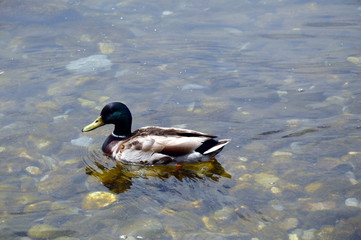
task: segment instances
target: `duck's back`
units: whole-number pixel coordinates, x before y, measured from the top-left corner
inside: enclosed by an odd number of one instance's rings
[[[139,164],[147,164],[151,165],[160,164],[165,164],[173,162],[190,162],[207,161],[221,150],[230,140],[215,140],[216,136],[192,130],[175,128],[166,128],[151,126],[141,128],[135,131],[131,137],[121,142],[114,147],[112,156],[117,160]]]

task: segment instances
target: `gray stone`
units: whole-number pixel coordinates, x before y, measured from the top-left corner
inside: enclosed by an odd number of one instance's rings
[[[347,198],[345,201],[345,205],[347,206],[354,207],[358,207],[359,205],[359,201],[355,198]]]
[[[96,73],[105,71],[109,70],[112,65],[112,63],[107,57],[107,55],[91,55],[91,56],[83,58],[73,61],[66,65],[66,69],[72,72],[79,74],[96,74]]]
[[[85,136],[83,136],[76,139],[72,139],[71,141],[71,144],[78,146],[84,147],[88,147],[93,141],[93,139],[89,137]]]

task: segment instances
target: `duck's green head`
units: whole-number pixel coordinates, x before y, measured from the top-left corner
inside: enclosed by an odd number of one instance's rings
[[[115,126],[113,133],[117,135],[126,135],[124,136],[130,135],[131,130],[132,118],[130,111],[126,105],[120,102],[113,102],[108,104],[103,108],[99,117],[93,122],[82,129],[82,132],[86,132],[90,131],[107,124],[114,124]]]

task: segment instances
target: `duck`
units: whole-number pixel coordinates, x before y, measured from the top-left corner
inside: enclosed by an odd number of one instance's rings
[[[211,160],[231,141],[227,139],[216,140],[217,136],[208,134],[202,132],[180,128],[151,126],[143,127],[131,132],[132,122],[132,115],[128,107],[123,102],[112,102],[103,107],[99,116],[91,123],[83,128],[81,132],[88,132],[107,124],[114,124],[114,131],[107,137],[102,146],[102,150],[104,154],[119,162],[141,165],[161,165],[206,162]]]

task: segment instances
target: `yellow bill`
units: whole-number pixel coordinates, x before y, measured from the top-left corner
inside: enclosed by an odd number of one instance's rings
[[[95,129],[104,125],[105,125],[103,121],[101,116],[99,116],[95,121],[90,124],[86,126],[82,129],[82,132],[87,132]]]

